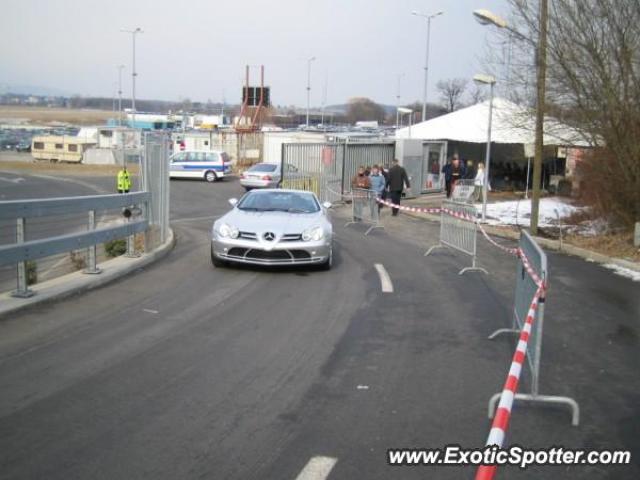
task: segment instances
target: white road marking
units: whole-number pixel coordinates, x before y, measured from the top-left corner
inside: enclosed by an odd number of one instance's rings
[[[145,309],[147,308],[143,309],[143,311],[149,313],[154,314],[158,314],[159,312],[160,311],[149,309]]]
[[[389,275],[385,268],[382,264],[374,264],[375,268],[377,271],[380,278],[382,292],[387,293],[393,293],[394,289]]]
[[[357,385],[357,389],[360,390],[368,390],[369,388],[369,386],[367,385]]]
[[[336,458],[321,456],[316,456],[311,458],[304,468],[296,478],[296,480],[325,480],[337,462]]]
[[[10,183],[18,184],[24,182],[25,179],[21,177],[13,178],[0,177],[0,181],[4,181]]]

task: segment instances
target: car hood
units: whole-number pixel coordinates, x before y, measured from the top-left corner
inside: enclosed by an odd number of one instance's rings
[[[323,212],[321,211],[310,214],[279,212],[262,212],[244,211],[234,208],[233,210],[216,221],[216,224],[226,223],[242,231],[259,233],[270,232],[275,233],[278,237],[283,234],[293,234],[300,233],[309,227],[318,226],[326,227],[328,222]]]

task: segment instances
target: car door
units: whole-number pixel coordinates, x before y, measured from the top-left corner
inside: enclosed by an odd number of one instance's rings
[[[184,167],[186,158],[185,152],[180,152],[173,155],[171,159],[170,166],[170,177],[173,177],[177,178],[185,176],[185,171]]]
[[[186,171],[185,175],[190,178],[199,178],[204,176],[205,154],[204,152],[186,152],[185,171]]]

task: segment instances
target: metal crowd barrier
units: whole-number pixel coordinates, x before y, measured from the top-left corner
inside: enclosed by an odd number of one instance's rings
[[[26,298],[35,294],[28,288],[27,275],[27,262],[33,260],[79,249],[87,248],[87,265],[84,272],[90,274],[101,273],[96,264],[96,246],[107,241],[127,237],[127,254],[134,255],[133,235],[148,230],[148,205],[151,197],[149,192],[136,192],[127,194],[102,195],[6,201],[0,202],[0,221],[16,221],[16,236],[15,243],[0,246],[0,265],[17,264],[17,289],[11,294],[16,297]],[[87,212],[87,230],[32,240],[27,240],[28,219],[54,216]],[[124,223],[104,227],[96,228],[96,211],[123,208]]]
[[[477,256],[477,225],[474,220],[477,215],[476,208],[472,205],[459,203],[451,201],[443,201],[441,209],[440,236],[439,243],[430,247],[424,255],[428,256],[436,249],[448,247],[463,253],[471,257],[472,263],[470,267],[463,268],[459,273],[460,275],[470,271],[480,271],[489,274],[484,268],[477,266],[476,260]]]
[[[352,219],[344,225],[345,227],[353,224],[360,223],[370,225],[365,234],[366,236],[373,230],[377,228],[384,228],[380,221],[380,207],[377,201],[379,196],[376,191],[365,189],[353,189],[347,197],[351,199],[352,209]]]
[[[545,286],[548,280],[547,259],[546,255],[533,239],[526,231],[522,231],[519,243],[521,254],[518,264],[512,328],[506,329],[498,329],[488,337],[492,339],[503,333],[520,333],[525,324],[530,304],[538,289],[540,281]],[[568,405],[572,410],[572,425],[579,425],[579,407],[576,401],[568,397],[543,395],[539,395],[539,385],[541,350],[542,344],[545,300],[542,296],[535,311],[534,323],[527,345],[526,355],[531,373],[531,393],[517,393],[513,399],[525,401]],[[501,394],[497,393],[489,400],[489,418],[493,418],[496,403],[499,399]],[[522,254],[528,261],[528,266],[522,258]]]
[[[471,179],[463,179],[455,182],[454,188],[453,188],[451,196],[451,201],[459,203],[473,203],[475,200],[474,195],[476,187],[475,184],[475,180]]]

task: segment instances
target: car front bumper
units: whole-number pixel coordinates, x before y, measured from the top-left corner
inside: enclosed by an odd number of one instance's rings
[[[267,245],[263,242],[251,240],[214,238],[211,243],[212,254],[223,261],[256,265],[308,265],[325,263],[331,255],[331,240],[326,239],[316,242],[295,241],[291,242],[276,242]]]

